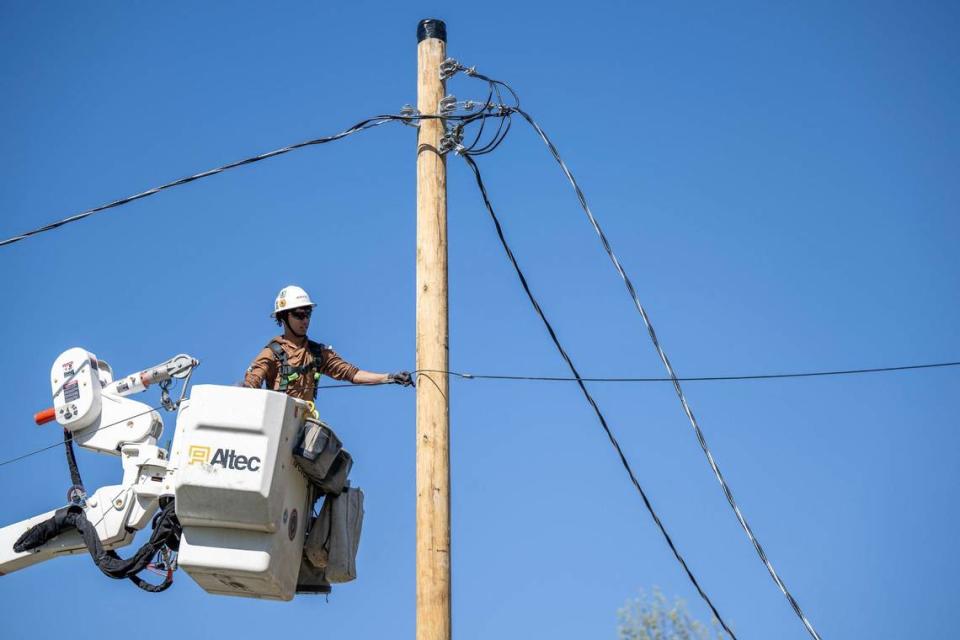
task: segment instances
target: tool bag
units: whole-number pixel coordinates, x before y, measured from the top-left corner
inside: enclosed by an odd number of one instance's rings
[[[340,583],[352,581],[356,578],[356,559],[361,532],[364,512],[363,506],[364,494],[359,488],[347,487],[339,495],[327,494],[319,515],[315,519],[304,546],[304,556],[316,569],[323,569],[324,578],[330,583]]]
[[[308,419],[303,428],[297,445],[294,449],[293,453],[296,463],[314,484],[320,484],[327,478],[342,449],[342,443],[330,427],[322,421],[312,419]]]
[[[315,485],[322,494],[329,495],[337,495],[344,491],[348,486],[348,476],[352,468],[353,462],[352,457],[345,449],[341,449],[331,465],[327,474],[322,480],[315,482]]]

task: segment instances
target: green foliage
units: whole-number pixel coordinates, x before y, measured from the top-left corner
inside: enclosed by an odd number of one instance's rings
[[[690,616],[683,600],[675,599],[671,606],[659,589],[654,588],[652,594],[641,593],[637,598],[631,599],[618,611],[618,640],[709,640],[713,638],[721,640],[727,637],[718,627],[716,620],[712,635],[705,625]]]

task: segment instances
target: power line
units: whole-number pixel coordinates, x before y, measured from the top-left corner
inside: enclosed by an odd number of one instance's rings
[[[724,376],[678,377],[678,381],[730,381],[797,378],[821,376],[835,376],[939,368],[960,366],[960,361],[938,363],[872,368],[792,373]],[[555,382],[575,382],[579,379],[574,377],[485,374],[474,374],[465,372],[424,369],[413,373],[439,373],[451,375],[466,380],[540,381]],[[607,383],[649,383],[672,382],[672,378],[640,377],[579,377],[582,382]],[[376,383],[374,384],[342,384],[318,385],[317,389],[333,389],[377,387],[392,383]],[[4,461],[0,461],[0,467],[50,449],[60,446],[62,441]],[[159,406],[119,421],[121,422],[164,408]],[[106,425],[97,429],[104,429],[120,422]]]
[[[516,110],[534,129],[546,145],[573,188],[581,207],[587,216],[603,247],[623,282],[646,328],[653,345],[665,368],[673,385],[683,410],[695,432],[698,441],[716,478],[720,484],[726,498],[736,517],[772,578],[788,601],[808,632],[814,640],[820,640],[820,637],[772,565],[759,541],[756,537],[741,511],[711,452],[700,427],[683,392],[680,381],[660,343],[649,316],[640,301],[634,286],[591,210],[580,187],[555,146],[543,130],[528,113],[518,108]]]
[[[63,445],[63,440],[53,444],[33,450],[18,456],[0,462],[0,467],[12,464],[37,454]],[[141,412],[124,418],[114,422],[97,428],[88,433],[93,433],[117,425],[158,410],[165,407],[161,406],[153,407]]]
[[[960,366],[960,361],[937,363],[839,370],[769,374],[759,374],[712,376],[676,377],[676,381],[685,382],[744,381],[776,379],[790,379],[816,377],[839,376],[952,367]],[[578,379],[574,377],[492,374],[475,374],[461,371],[422,369],[414,372],[438,373],[450,375],[466,380],[536,381],[557,382],[574,382]],[[664,377],[580,377],[583,382],[606,383],[656,383],[673,382],[674,378]],[[387,383],[378,383],[370,385],[341,384],[319,385],[317,389],[328,389],[369,387]]]
[[[356,133],[377,127],[390,122],[397,122],[413,123],[419,120],[440,118],[442,116],[431,114],[399,115],[389,114],[376,116],[361,121],[349,128],[336,134],[309,140],[250,157],[172,181],[136,194],[89,209],[43,226],[0,241],[0,247],[7,246],[39,234],[56,229],[70,223],[77,222],[97,213],[125,205],[156,194],[162,191],[221,173],[236,168],[279,156],[301,148],[323,144],[342,139]],[[484,113],[461,115],[447,115],[443,118],[464,123],[469,123],[477,119],[496,116]]]
[[[494,223],[498,237],[505,252],[512,265],[531,304],[545,326],[553,343],[574,376],[585,398],[592,408],[616,452],[632,483],[639,493],[647,509],[674,555],[701,597],[728,634],[735,640],[736,636],[723,619],[714,605],[702,588],[678,550],[639,482],[622,449],[614,435],[597,403],[590,393],[570,357],[560,342],[551,324],[531,291],[526,279],[510,247],[505,238],[503,230],[490,201],[478,167],[468,153],[462,155],[474,174],[485,205]]]
[[[427,118],[441,118],[456,123],[450,130],[453,150],[462,155],[474,173],[486,206],[494,221],[500,239],[532,304],[546,326],[556,346],[574,374],[573,378],[537,376],[481,375],[453,372],[442,372],[468,379],[566,381],[576,381],[595,411],[631,478],[678,560],[726,630],[733,636],[683,561],[655,513],[597,405],[584,385],[584,381],[603,382],[671,382],[694,429],[701,446],[739,521],[771,575],[813,637],[819,640],[819,636],[808,621],[772,566],[741,512],[716,463],[679,384],[684,381],[744,380],[844,375],[953,366],[960,365],[956,362],[865,369],[737,376],[713,376],[682,378],[677,376],[660,344],[648,315],[641,304],[635,289],[590,209],[582,191],[551,140],[531,116],[520,108],[518,95],[506,84],[457,65],[457,69],[488,83],[490,89],[487,99],[480,112],[463,115],[449,113],[426,115],[382,115],[367,119],[340,133],[295,144],[179,179],[71,216],[10,238],[0,241],[2,247],[86,218],[96,213],[128,204],[168,189],[306,147],[335,141],[356,133],[394,121],[410,123]],[[529,289],[524,276],[503,235],[502,229],[490,203],[477,166],[471,156],[492,152],[505,138],[510,129],[512,113],[519,113],[537,132],[549,149],[573,187],[580,203],[633,300],[645,324],[651,339],[670,377],[666,378],[584,378],[580,376]],[[472,143],[465,147],[461,144],[463,127],[479,119],[480,130]],[[486,120],[491,117],[499,119],[499,126],[489,141],[481,146],[480,142]],[[58,443],[0,463],[3,466],[59,445]],[[510,106],[503,105],[502,86],[513,96],[515,104]],[[319,388],[338,388],[343,385],[332,385]],[[501,104],[492,103],[494,94]]]
[[[950,367],[960,366],[960,361],[887,367],[824,371],[765,374],[681,377],[677,377],[676,381],[697,382],[728,381],[739,381],[837,376]],[[476,374],[455,371],[423,370],[439,373],[444,373],[464,379],[519,381],[535,381],[568,382],[577,381],[576,377],[488,374]],[[610,383],[650,383],[673,382],[675,378],[665,377],[580,377],[585,382]]]
[[[168,189],[221,173],[228,170],[281,155],[300,148],[337,140],[363,130],[384,124],[391,120],[380,117],[365,120],[335,135],[306,141],[247,158],[176,180],[118,200],[75,214],[63,219],[0,241],[0,247],[5,246],[86,218],[96,213],[131,203]]]

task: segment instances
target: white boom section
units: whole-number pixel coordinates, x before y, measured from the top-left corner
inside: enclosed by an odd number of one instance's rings
[[[136,531],[145,527],[157,509],[160,496],[172,494],[167,481],[168,453],[155,445],[164,430],[161,416],[146,404],[122,397],[127,394],[144,390],[149,383],[165,381],[186,372],[198,362],[188,356],[178,356],[163,364],[114,382],[110,368],[84,349],[72,348],[59,355],[52,368],[51,377],[55,417],[58,423],[72,433],[74,440],[82,447],[102,453],[120,456],[123,469],[123,483],[100,488],[87,497],[83,506],[87,518],[95,527],[105,549],[115,549],[131,544]],[[13,551],[14,542],[32,526],[51,517],[56,511],[51,511],[0,529],[0,576],[54,557],[87,551],[78,533],[72,531],[61,535],[36,550],[20,553]],[[144,381],[138,388],[118,388],[118,384],[133,378]]]
[[[84,542],[76,531],[66,532],[36,550],[20,553],[13,551],[14,544],[19,537],[33,526],[53,517],[55,511],[48,512],[0,529],[0,576],[59,556],[88,552]],[[96,526],[97,533],[106,549],[114,549],[122,547],[130,543],[135,535],[124,528],[125,510],[112,508],[112,498],[125,495],[125,490],[120,484],[100,488],[87,499],[86,515]]]
[[[96,357],[82,348],[71,348],[57,358],[51,370],[51,380],[56,421],[65,429],[72,432],[74,439],[81,447],[107,454],[119,455],[123,443],[144,443],[155,444],[162,433],[163,425],[159,415],[144,404],[124,397],[145,390],[150,384],[163,382],[187,373],[198,362],[189,356],[181,354],[162,364],[114,381],[108,367],[102,370]]]

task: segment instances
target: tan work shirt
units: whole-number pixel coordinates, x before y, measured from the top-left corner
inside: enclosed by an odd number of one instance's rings
[[[268,389],[277,390],[280,386],[279,371],[280,363],[268,344],[255,358],[245,375],[244,386],[259,389],[265,381]],[[359,368],[342,359],[332,348],[324,346],[322,350],[322,360],[315,370],[334,379],[352,381]],[[293,367],[306,366],[314,360],[306,339],[301,346],[281,335],[275,338],[287,355],[287,364]],[[316,383],[313,374],[309,372],[288,383],[286,394],[305,400],[313,400]]]

